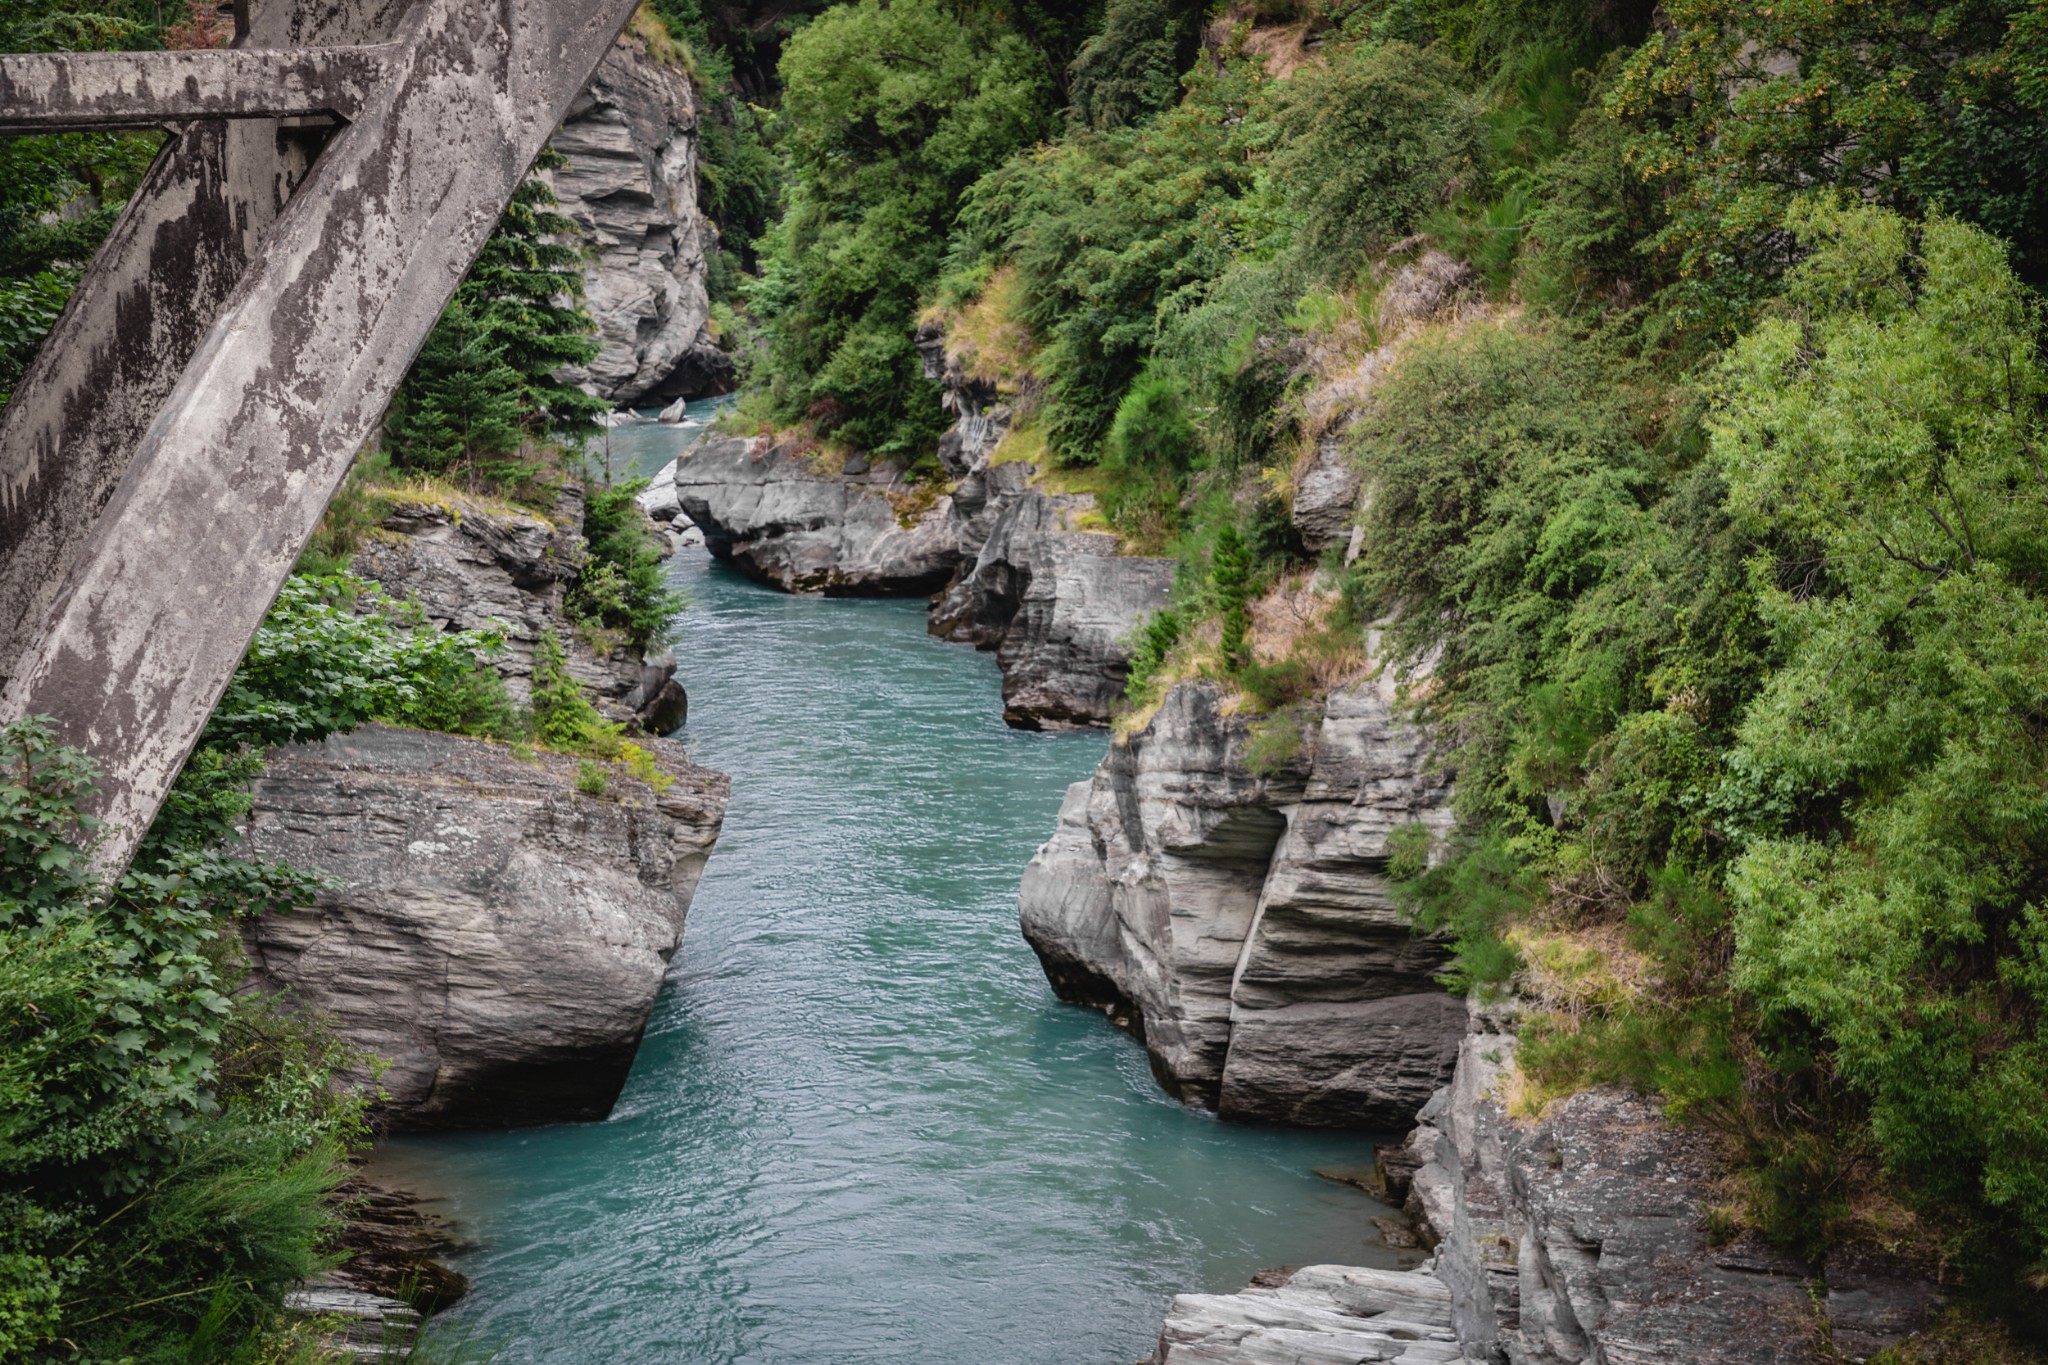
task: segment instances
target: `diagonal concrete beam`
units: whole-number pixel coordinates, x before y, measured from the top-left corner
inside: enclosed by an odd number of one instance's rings
[[[546,140],[628,20],[639,0],[417,0],[400,31],[389,73],[320,155],[136,447],[132,461],[60,584],[0,699],[0,720],[41,713],[101,763],[102,866],[124,865],[180,768],[272,600],[420,346]]]
[[[285,117],[333,114],[348,120],[388,72],[396,52],[388,46],[314,49],[235,49],[182,52],[127,52],[0,55],[0,134],[115,128],[142,128],[195,119]]]

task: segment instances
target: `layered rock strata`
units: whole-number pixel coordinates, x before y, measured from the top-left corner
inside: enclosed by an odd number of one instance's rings
[[[1150,1365],[1397,1365],[1480,1365],[1464,1355],[1453,1329],[1450,1294],[1442,1282],[1429,1275],[1333,1265],[1316,1265],[1265,1276],[1245,1292],[1225,1295],[1183,1294],[1174,1298]]]
[[[1554,1103],[1539,1119],[1512,1119],[1503,1101],[1514,1076],[1515,1039],[1506,1012],[1476,1009],[1450,1084],[1431,1098],[1405,1145],[1380,1152],[1390,1192],[1406,1204],[1435,1253],[1423,1269],[1405,1274],[1328,1265],[1268,1276],[1240,1294],[1178,1296],[1166,1320],[1155,1365],[1293,1365],[1297,1362],[1436,1361],[1492,1365],[1799,1365],[1822,1361],[1862,1361],[1928,1327],[1942,1300],[1927,1271],[1868,1247],[1831,1254],[1827,1265],[1813,1268],[1774,1250],[1752,1232],[1717,1245],[1705,1214],[1719,1199],[1722,1169],[1707,1135],[1669,1123],[1652,1103],[1616,1089],[1593,1090]]]
[[[1253,773],[1244,758],[1251,725],[1225,712],[1217,685],[1196,681],[1174,687],[1147,728],[1112,748],[1091,780],[1069,789],[1055,834],[1026,867],[1018,900],[1023,930],[1062,999],[1104,1008],[1142,1036],[1162,1085],[1185,1099],[1232,1117],[1311,1125],[1401,1128],[1450,1074],[1465,1027],[1465,1006],[1434,984],[1448,957],[1441,945],[1413,935],[1393,904],[1386,873],[1388,835],[1404,823],[1447,828],[1449,781],[1430,767],[1426,739],[1395,717],[1391,683],[1366,682],[1333,694],[1293,763],[1269,775]]]
[[[1003,671],[1005,719],[1018,728],[1062,728],[1106,724],[1128,678],[1129,639],[1147,616],[1166,606],[1175,568],[1169,559],[1121,555],[1112,534],[1072,529],[1094,505],[1090,496],[1051,494],[1030,485],[1031,465],[988,465],[985,450],[951,495],[949,514],[961,567],[932,608],[931,633],[994,652]]]
[[[821,473],[793,441],[724,437],[708,440],[684,452],[676,462],[673,484],[680,511],[702,529],[711,552],[754,578],[790,592],[818,592],[833,596],[924,596],[936,591],[952,578],[959,552],[949,527],[949,500],[911,483],[896,465],[853,460],[837,473]]]
[[[386,514],[380,531],[356,554],[351,568],[398,600],[415,600],[430,621],[444,629],[497,629],[507,646],[494,663],[517,702],[529,701],[534,651],[545,631],[554,630],[563,645],[567,668],[606,714],[652,734],[666,734],[682,724],[688,699],[675,677],[675,659],[667,649],[646,653],[620,643],[596,654],[565,622],[563,598],[587,556],[582,534],[583,492],[577,485],[567,484],[548,513],[476,501],[399,503]]]
[[[244,935],[255,989],[282,993],[286,1005],[323,1017],[351,1046],[388,1062],[378,1117],[391,1128],[499,1127],[604,1117],[623,1084],[722,818],[728,779],[694,765],[671,742],[644,741],[669,785],[658,789],[613,769],[604,797],[578,791],[578,760],[545,753],[518,756],[501,744],[374,726],[350,734],[271,752],[246,822],[246,853],[328,873],[338,883],[306,911],[247,920]]]
[[[577,224],[588,255],[584,302],[599,326],[602,351],[593,362],[564,371],[564,377],[624,405],[731,391],[736,372],[732,357],[720,348],[710,322],[706,259],[717,240],[697,201],[697,101],[689,75],[651,56],[643,43],[629,34],[619,40],[571,108],[550,144],[568,163],[548,175],[564,215]]]

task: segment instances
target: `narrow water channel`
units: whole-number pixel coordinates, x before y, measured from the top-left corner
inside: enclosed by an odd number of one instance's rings
[[[392,1140],[378,1157],[386,1179],[436,1193],[475,1247],[460,1264],[477,1286],[460,1313],[503,1362],[724,1362],[1126,1365],[1146,1354],[1173,1291],[1238,1288],[1258,1268],[1323,1260],[1395,1265],[1367,1219],[1381,1207],[1311,1169],[1369,1163],[1368,1138],[1233,1127],[1183,1109],[1156,1090],[1140,1048],[1092,1014],[1056,1003],[1015,926],[1017,874],[1051,828],[1064,786],[1088,774],[1106,742],[1100,733],[1032,736],[1002,726],[993,661],[925,635],[922,603],[795,599],[749,584],[698,551],[680,554],[672,573],[692,597],[676,647],[692,708],[684,737],[701,761],[733,774],[733,804],[622,1103],[608,1122],[506,1133]]]

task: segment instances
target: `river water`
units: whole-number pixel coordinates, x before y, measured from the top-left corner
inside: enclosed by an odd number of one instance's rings
[[[1094,1013],[1056,1003],[1015,924],[1018,872],[1052,827],[1064,786],[1088,774],[1105,747],[1103,735],[1011,732],[999,720],[999,674],[990,658],[927,636],[922,603],[796,599],[748,583],[696,550],[679,554],[671,572],[693,601],[679,622],[677,652],[692,708],[683,737],[700,761],[733,774],[732,807],[623,1098],[608,1122],[501,1133],[392,1139],[376,1158],[383,1179],[434,1194],[475,1247],[458,1264],[476,1283],[457,1319],[504,1362],[723,1362],[1125,1365],[1147,1354],[1172,1292],[1237,1289],[1259,1268],[1324,1260],[1395,1265],[1367,1219],[1382,1207],[1311,1170],[1369,1164],[1370,1138],[1226,1126],[1166,1099],[1151,1079],[1141,1048]],[[680,437],[635,431],[650,450]]]

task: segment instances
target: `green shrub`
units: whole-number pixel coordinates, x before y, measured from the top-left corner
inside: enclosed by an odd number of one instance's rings
[[[663,560],[648,536],[646,519],[634,500],[646,482],[630,481],[622,484],[594,486],[586,491],[583,532],[590,555],[567,593],[565,606],[572,619],[593,629],[622,631],[630,645],[643,649],[658,643],[685,602],[683,595],[668,585]]]
[[[1275,169],[1298,216],[1301,242],[1312,265],[1335,279],[1349,278],[1374,254],[1412,231],[1424,215],[1462,192],[1477,192],[1486,165],[1479,109],[1456,66],[1442,55],[1398,41],[1349,47],[1323,67],[1306,68],[1289,81],[1280,116],[1287,138],[1275,155]]]
[[[609,789],[609,777],[603,766],[589,759],[579,760],[574,786],[577,791],[587,796],[598,798],[605,796]]]

